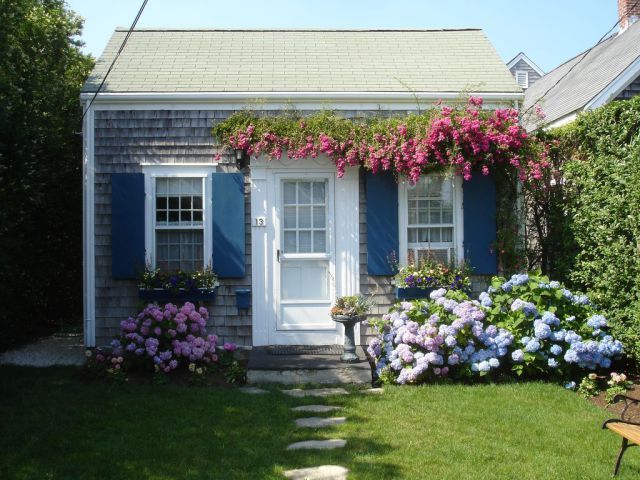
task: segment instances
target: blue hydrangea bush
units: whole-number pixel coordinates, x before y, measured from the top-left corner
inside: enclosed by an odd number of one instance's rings
[[[491,287],[476,300],[470,299],[464,292],[441,289],[433,292],[429,300],[399,303],[374,326],[378,335],[369,343],[368,352],[375,360],[378,377],[384,382],[401,384],[422,382],[444,377],[464,378],[511,373],[518,375],[545,376],[571,378],[580,370],[609,369],[613,360],[621,356],[623,348],[621,343],[608,334],[606,318],[598,312],[586,296],[572,293],[560,284],[538,274],[518,274],[507,280],[497,277],[493,279]]]

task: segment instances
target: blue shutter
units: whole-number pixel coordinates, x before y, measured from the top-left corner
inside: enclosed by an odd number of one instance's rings
[[[471,266],[474,274],[497,274],[497,258],[494,245],[496,240],[496,189],[495,182],[492,176],[486,176],[477,171],[469,181],[463,181],[464,252],[465,258]]]
[[[220,278],[236,278],[245,276],[245,213],[244,190],[244,175],[240,173],[212,173],[212,218],[213,222],[212,251],[212,267]]]
[[[375,174],[367,171],[366,182],[367,224],[367,270],[370,275],[394,275],[395,271],[389,260],[392,255],[398,256],[399,246],[398,200],[398,186],[392,172],[379,172]]]
[[[111,177],[112,196],[111,201],[112,215],[111,219],[112,267],[112,277],[122,279],[137,278],[145,266],[145,206],[144,173],[113,173]]]

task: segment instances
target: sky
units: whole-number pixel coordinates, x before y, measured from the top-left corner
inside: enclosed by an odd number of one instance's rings
[[[617,21],[617,0],[532,0],[525,2],[513,0],[261,0],[150,0],[138,23],[138,27],[185,28],[362,28],[382,29],[411,28],[482,28],[506,63],[522,50],[541,68],[548,71],[596,43]],[[85,52],[99,56],[115,28],[130,26],[143,0],[66,0],[69,7],[86,20],[82,37]]]

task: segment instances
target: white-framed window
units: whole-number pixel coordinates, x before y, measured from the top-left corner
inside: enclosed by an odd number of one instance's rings
[[[427,258],[446,264],[458,262],[463,259],[463,245],[462,186],[460,177],[447,174],[424,174],[414,186],[402,181],[399,188],[400,264],[418,264]]]
[[[145,177],[146,206],[145,243],[147,262],[152,267],[171,272],[176,270],[193,271],[201,269],[210,263],[212,251],[211,244],[211,187],[210,174],[215,171],[215,167],[192,167],[179,165],[143,166]]]
[[[518,85],[525,89],[528,88],[529,84],[529,80],[528,73],[527,71],[520,70],[516,70],[515,74],[515,78]]]

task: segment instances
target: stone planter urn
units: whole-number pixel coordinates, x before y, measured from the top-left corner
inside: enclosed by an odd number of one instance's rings
[[[344,343],[343,352],[340,358],[343,363],[354,363],[360,360],[356,354],[355,337],[355,333],[354,329],[356,324],[365,320],[367,316],[365,315],[350,316],[344,315],[332,315],[333,320],[344,325]]]

